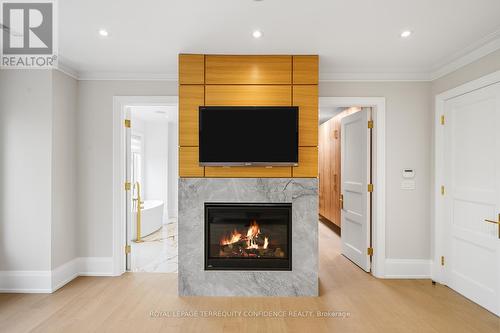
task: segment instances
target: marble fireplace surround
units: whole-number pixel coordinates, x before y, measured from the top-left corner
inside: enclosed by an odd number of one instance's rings
[[[314,178],[179,178],[178,250],[179,260],[178,275],[178,292],[180,296],[318,296],[318,180]],[[204,271],[204,202],[292,203],[292,271]]]

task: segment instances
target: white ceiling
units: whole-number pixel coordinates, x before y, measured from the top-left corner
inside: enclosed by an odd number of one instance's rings
[[[327,78],[336,74],[349,73],[362,76],[367,73],[384,75],[405,74],[424,77],[463,55],[500,37],[500,0],[494,0],[262,0],[140,0],[59,0],[59,51],[61,62],[84,75],[91,73],[134,73],[176,78],[178,53],[280,54],[320,54],[320,75]],[[399,35],[403,29],[413,30],[413,35],[404,41]],[[257,41],[250,35],[255,28],[263,31],[263,37]],[[109,37],[104,38],[97,35],[100,28],[108,29]]]

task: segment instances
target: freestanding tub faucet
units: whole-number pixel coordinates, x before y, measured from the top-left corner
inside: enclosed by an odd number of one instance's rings
[[[136,208],[137,215],[136,216],[136,238],[135,242],[143,242],[141,238],[141,210],[144,209],[144,201],[141,201],[140,183],[136,182],[135,184],[134,182],[134,192],[136,193],[136,197],[132,199],[134,203],[134,208]]]

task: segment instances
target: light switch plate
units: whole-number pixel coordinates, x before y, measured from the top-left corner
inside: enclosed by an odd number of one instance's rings
[[[401,189],[406,190],[415,190],[416,186],[415,180],[403,180],[401,183]]]

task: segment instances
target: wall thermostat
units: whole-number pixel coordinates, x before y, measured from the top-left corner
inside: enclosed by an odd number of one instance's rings
[[[402,176],[403,178],[408,179],[413,179],[415,177],[415,173],[414,169],[403,169]]]

